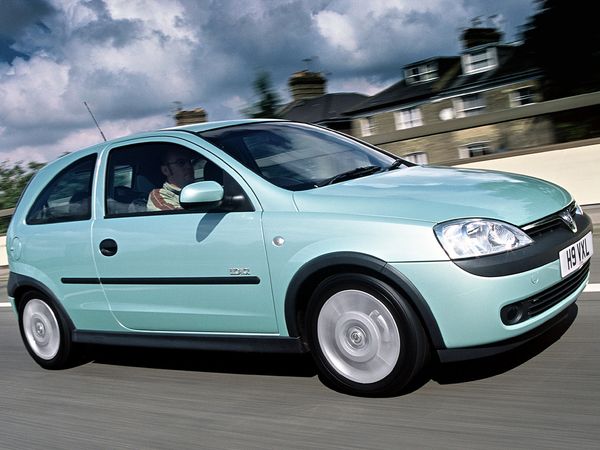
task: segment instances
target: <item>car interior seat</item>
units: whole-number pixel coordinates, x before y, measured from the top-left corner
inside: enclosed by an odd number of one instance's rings
[[[90,213],[90,193],[85,191],[76,191],[71,197],[69,201],[68,215],[71,217],[87,217]]]

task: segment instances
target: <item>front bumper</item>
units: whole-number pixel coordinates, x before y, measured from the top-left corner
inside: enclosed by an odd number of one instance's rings
[[[542,227],[533,227],[527,231],[533,233],[535,243],[524,248],[502,254],[457,261],[439,261],[412,263],[389,263],[392,267],[409,279],[426,302],[438,326],[444,345],[435,344],[437,349],[460,349],[492,345],[526,335],[557,316],[575,302],[589,280],[589,263],[563,279],[561,275],[559,256],[560,251],[592,232],[592,224],[588,215],[572,214],[578,229],[574,231],[555,218],[560,212],[549,216],[550,221]],[[518,321],[508,320],[502,321],[501,312],[506,305],[518,305],[523,314]],[[575,207],[570,205],[567,212]],[[504,312],[512,310],[511,306]]]
[[[577,306],[574,302],[559,314],[538,327],[524,334],[518,336],[514,338],[486,345],[472,347],[443,349],[437,350],[438,358],[441,363],[448,363],[489,357],[512,351],[531,343],[535,340],[544,335],[558,335],[560,331],[565,331],[572,323],[576,318],[578,310]]]
[[[541,267],[516,274],[498,277],[485,277],[474,275],[463,270],[450,261],[440,262],[408,263],[389,264],[409,279],[426,302],[438,326],[443,342],[443,347],[449,349],[482,346],[514,338],[533,330],[559,314],[575,301],[588,283],[589,273],[585,274],[580,284],[546,310],[525,321],[512,325],[504,325],[501,319],[501,311],[504,306],[523,300],[529,299],[564,281],[560,274],[560,264],[557,260]],[[579,270],[590,270],[585,267]]]

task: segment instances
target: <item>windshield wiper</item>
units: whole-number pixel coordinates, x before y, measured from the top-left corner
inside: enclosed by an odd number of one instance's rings
[[[400,168],[403,166],[407,167],[406,161],[400,158],[398,159],[396,159],[387,169],[387,171],[389,171]]]
[[[370,166],[365,166],[356,168],[336,175],[330,178],[324,180],[316,184],[316,187],[320,187],[332,184],[350,179],[368,175],[379,172],[383,169],[378,166],[372,165]]]

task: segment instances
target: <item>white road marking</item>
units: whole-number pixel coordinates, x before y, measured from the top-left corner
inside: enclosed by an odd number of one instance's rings
[[[11,303],[7,303],[9,302],[5,303],[0,303],[0,307],[11,307]]]

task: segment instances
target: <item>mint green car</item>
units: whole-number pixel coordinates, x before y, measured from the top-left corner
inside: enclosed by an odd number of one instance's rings
[[[588,281],[592,242],[592,223],[565,190],[549,182],[513,174],[415,165],[343,134],[307,124],[269,120],[242,120],[193,125],[150,132],[109,141],[62,157],[41,169],[26,189],[16,209],[7,236],[10,269],[9,296],[18,317],[22,338],[31,357],[44,368],[57,369],[75,365],[84,346],[93,344],[267,352],[311,352],[322,378],[337,389],[360,395],[387,395],[405,390],[431,361],[453,361],[495,355],[547,331],[576,309],[574,303]]]

